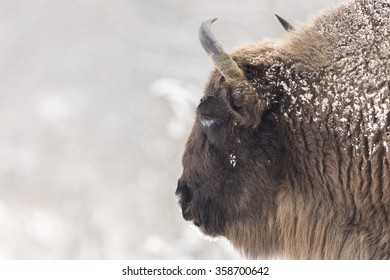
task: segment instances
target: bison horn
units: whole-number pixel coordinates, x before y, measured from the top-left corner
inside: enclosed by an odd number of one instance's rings
[[[281,17],[276,14],[275,15],[276,17],[281,24],[285,30],[289,32],[289,31],[293,31],[294,29],[294,28],[291,24]]]
[[[236,62],[225,52],[222,46],[215,38],[211,31],[211,24],[218,18],[212,18],[202,22],[199,31],[199,38],[202,45],[207,54],[210,56],[219,72],[227,79],[235,79],[244,77],[244,73],[242,69],[240,69]]]

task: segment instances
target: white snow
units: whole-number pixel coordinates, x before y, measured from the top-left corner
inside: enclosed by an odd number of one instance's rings
[[[230,154],[229,156],[229,160],[230,164],[234,167],[233,168],[236,166],[237,162],[237,158],[235,154]]]
[[[188,128],[193,122],[195,115],[195,109],[197,106],[201,97],[201,89],[194,85],[193,84],[172,78],[163,78],[155,81],[150,85],[151,94],[167,101],[175,115],[167,124],[167,132],[170,137],[175,139],[179,139],[187,134],[188,134]]]

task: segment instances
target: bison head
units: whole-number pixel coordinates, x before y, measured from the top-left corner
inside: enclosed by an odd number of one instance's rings
[[[213,236],[225,236],[240,248],[241,245],[235,232],[242,236],[246,234],[267,236],[271,232],[267,227],[275,209],[275,197],[283,181],[285,160],[283,157],[284,149],[281,125],[278,115],[278,89],[266,83],[259,83],[252,78],[255,71],[257,79],[259,73],[264,72],[265,67],[259,66],[255,69],[237,56],[229,56],[215,39],[210,30],[210,25],[215,19],[203,22],[200,29],[200,41],[217,68],[212,75],[197,109],[196,119],[183,156],[183,173],[178,182],[176,193],[178,197],[184,219],[192,222],[206,234]],[[260,223],[264,228],[252,228]]]

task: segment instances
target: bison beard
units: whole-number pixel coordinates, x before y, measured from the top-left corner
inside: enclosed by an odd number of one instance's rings
[[[216,66],[197,110],[196,120],[183,156],[183,172],[176,191],[184,219],[192,222],[208,235],[225,237],[248,258],[278,257],[306,259],[390,259],[390,176],[388,143],[390,139],[390,6],[389,1],[357,0],[339,6],[317,18],[311,26],[290,29],[284,42],[267,41],[243,47],[228,55],[216,40],[210,28],[215,19],[205,21],[201,26],[199,39]]]

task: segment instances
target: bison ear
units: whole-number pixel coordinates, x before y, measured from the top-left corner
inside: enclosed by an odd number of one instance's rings
[[[233,81],[227,86],[226,97],[228,103],[236,119],[237,123],[242,125],[247,126],[257,127],[260,121],[262,114],[266,108],[266,104],[259,97],[259,95],[255,87],[247,81],[244,80],[240,81]]]

